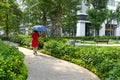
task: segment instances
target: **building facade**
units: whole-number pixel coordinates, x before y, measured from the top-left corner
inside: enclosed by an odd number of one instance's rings
[[[87,18],[87,14],[86,13],[87,9],[91,8],[87,6],[86,6],[84,2],[83,1],[81,5],[81,9],[82,10],[78,11],[77,15],[81,18],[78,20],[76,31],[76,36],[95,36],[95,34],[93,33],[95,33],[93,29],[90,28],[91,23],[90,22]],[[99,35],[102,36],[106,35],[107,36],[120,36],[120,26],[117,26],[117,22],[112,20],[109,25],[110,26],[106,26],[107,22],[106,20],[105,22],[101,24],[101,29],[99,31]],[[112,10],[116,10],[117,6],[120,1],[120,0],[109,0],[108,5],[107,4],[108,9]]]

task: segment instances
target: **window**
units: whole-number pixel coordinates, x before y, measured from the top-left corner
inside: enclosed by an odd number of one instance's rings
[[[116,7],[119,3],[118,0],[117,2],[116,0]]]
[[[114,36],[115,34],[116,25],[110,24],[107,26],[106,24],[105,31],[105,35],[108,36]]]
[[[108,5],[111,6],[115,6],[115,0],[109,0],[109,1]]]

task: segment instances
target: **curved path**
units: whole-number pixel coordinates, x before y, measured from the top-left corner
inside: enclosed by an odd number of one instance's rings
[[[7,44],[18,47],[19,51],[23,52],[25,55],[25,64],[27,65],[29,72],[28,79],[26,80],[100,80],[97,76],[88,70],[82,67],[66,61],[59,59],[53,57],[45,54],[40,53],[39,52],[37,56],[33,55],[33,51],[32,50],[17,46],[19,45],[11,42],[5,41]]]
[[[72,63],[70,63],[66,61],[55,58],[48,55],[42,54],[43,53],[38,53],[38,55],[36,56],[32,54],[33,52],[33,51],[22,47],[18,47],[19,50],[25,54],[25,63],[28,67],[29,71],[29,75],[27,80],[100,80],[97,76],[88,70],[81,67]]]

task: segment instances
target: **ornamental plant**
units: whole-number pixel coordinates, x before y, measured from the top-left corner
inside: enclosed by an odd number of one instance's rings
[[[0,48],[0,80],[26,80],[28,75],[28,70],[25,64],[24,63],[24,55],[20,52],[17,50],[18,49],[12,46],[8,46],[10,45],[4,44],[0,39],[0,45],[1,43]]]
[[[120,67],[120,47],[106,47],[90,46],[83,46],[77,47],[66,44],[68,43],[63,43],[58,41],[52,40],[53,41],[49,41],[45,43],[44,48],[46,52],[47,50],[47,54],[57,57],[62,59],[67,60],[74,63],[84,67],[90,70],[96,74],[102,79],[100,80],[120,80],[120,73],[119,75]]]

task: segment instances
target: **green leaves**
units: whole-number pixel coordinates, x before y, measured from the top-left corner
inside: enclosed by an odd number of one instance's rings
[[[103,23],[106,18],[107,14],[107,10],[106,9],[100,10],[93,9],[89,9],[87,12],[88,14],[88,18],[91,22],[91,26],[92,24],[91,28],[92,27],[95,29],[100,29],[101,27],[102,22]],[[101,16],[102,16],[102,17],[101,18]]]
[[[87,46],[75,47],[68,45],[64,43],[53,40],[51,41],[46,42],[45,46],[44,47],[45,50],[50,52],[46,54],[48,54],[52,55],[56,57],[64,59],[70,61],[79,65],[81,65],[90,70],[96,74],[102,79],[100,80],[119,80],[120,76],[119,72],[120,70],[120,53],[119,49],[120,47],[103,47],[91,46]]]
[[[54,38],[59,39],[61,36],[61,27],[68,27],[69,29],[69,26],[73,28],[75,28],[78,18],[76,18],[76,14],[78,9],[81,9],[77,7],[78,4],[79,6],[82,0],[70,0],[72,1],[68,0],[31,0],[27,2],[26,15],[27,19],[26,22],[32,23],[32,25],[37,24],[42,24],[46,26],[49,26],[47,25],[51,24],[51,36],[56,37]],[[28,19],[28,15],[29,13],[29,17]],[[67,17],[64,17],[65,16]]]
[[[20,52],[14,47],[11,47],[8,45],[3,44],[4,43],[0,41],[0,44],[1,44],[3,45],[1,46],[0,47],[0,49],[1,49],[0,52],[1,53],[0,56],[0,80],[8,80],[6,79],[13,80],[26,80],[28,73],[27,67],[25,66],[24,61],[24,55]],[[2,48],[1,47],[5,47],[6,48]]]
[[[101,9],[106,8],[109,0],[84,0],[88,5],[92,5],[93,7],[93,8],[97,9]]]
[[[3,28],[5,31],[7,35],[9,31],[12,30],[17,30],[19,25],[20,25],[20,22],[23,14],[18,5],[14,0],[8,0],[7,2],[1,1],[0,4],[0,26],[3,27]]]
[[[119,3],[115,12],[115,16],[114,16],[117,21],[118,26],[119,25],[120,17],[120,3]]]
[[[108,2],[108,0],[85,0],[88,4],[94,6],[92,8],[88,9],[87,14],[88,12],[88,18],[91,23],[91,28],[95,29],[96,31],[95,32],[95,36],[99,36],[99,29],[101,28],[101,24],[105,21],[107,17],[106,18],[108,11],[106,7]],[[102,16],[102,17],[101,18],[101,16]]]

